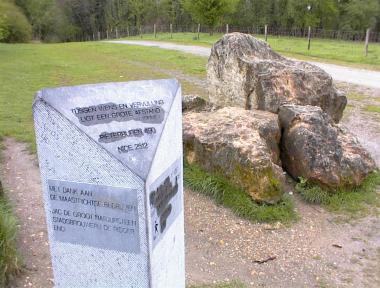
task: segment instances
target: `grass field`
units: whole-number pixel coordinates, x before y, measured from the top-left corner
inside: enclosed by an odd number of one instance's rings
[[[267,41],[274,50],[286,56],[309,60],[328,62],[344,65],[380,70],[380,43],[370,43],[369,48],[369,53],[367,57],[364,56],[364,42],[356,42],[322,39],[312,39],[311,45],[311,49],[307,51],[307,39],[303,38],[269,36]],[[201,33],[199,41],[193,38],[197,35],[193,33],[174,33],[172,39],[168,33],[158,33],[156,38],[151,34],[144,34],[142,38],[144,40],[167,41],[190,45],[197,45],[209,47],[224,35],[221,34],[215,34],[211,36],[209,34]],[[125,38],[130,39],[141,40],[140,36]],[[263,39],[263,35],[257,35],[257,37]]]
[[[102,43],[88,43],[50,44],[18,44],[14,45],[0,44],[0,81],[1,85],[0,94],[0,136],[10,136],[22,141],[29,143],[34,151],[34,140],[32,114],[31,109],[34,95],[40,88],[47,87],[66,86],[87,83],[94,83],[146,79],[173,78],[177,73],[204,78],[206,59],[199,57],[159,49]],[[180,80],[185,93],[197,93],[197,87],[186,80]]]

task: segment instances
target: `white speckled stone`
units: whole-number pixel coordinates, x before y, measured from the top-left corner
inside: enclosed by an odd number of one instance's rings
[[[38,92],[33,107],[38,154],[42,180],[46,215],[54,274],[55,287],[72,288],[76,287],[185,288],[184,249],[184,219],[183,212],[181,88],[176,80],[153,80],[122,83],[110,83],[46,89]],[[127,231],[125,235],[113,230],[120,226]],[[104,225],[112,229],[105,230]],[[108,217],[99,218],[103,214]]]

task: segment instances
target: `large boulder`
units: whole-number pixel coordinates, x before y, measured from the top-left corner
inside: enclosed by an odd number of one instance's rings
[[[197,95],[183,95],[182,100],[182,111],[185,112],[193,111],[196,112],[200,112],[206,110],[211,110],[211,108],[210,103],[203,98]]]
[[[351,187],[360,185],[363,180],[368,174],[376,169],[375,163],[369,154],[360,144],[356,138],[343,127],[333,122],[331,118],[318,107],[312,106],[287,105],[280,107],[279,114],[280,125],[283,131],[281,141],[281,158],[284,169],[294,178],[303,177],[321,186],[332,190],[341,187]]]
[[[266,42],[257,39],[250,35],[239,33],[232,33],[226,35],[213,45],[207,68],[207,76],[210,102],[217,106],[231,106],[242,107],[246,109],[257,109],[277,113],[280,106],[284,104],[311,105],[320,107],[337,122],[341,119],[347,100],[343,94],[335,89],[330,75],[316,66],[305,62],[295,61],[283,57],[271,50]]]
[[[190,112],[184,114],[184,136],[185,156],[188,162],[197,164],[207,171],[223,175],[233,183],[246,191],[254,200],[259,202],[274,203],[280,199],[282,194],[282,185],[284,178],[279,155],[279,144],[281,136],[277,115],[269,112],[255,110],[251,111],[236,107],[228,107],[212,112],[204,112],[198,113]]]

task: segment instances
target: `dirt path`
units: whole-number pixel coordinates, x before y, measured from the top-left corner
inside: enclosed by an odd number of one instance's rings
[[[186,272],[188,284],[209,283],[226,280],[239,279],[253,287],[380,287],[380,281],[380,235],[380,218],[367,217],[355,223],[347,223],[339,224],[334,220],[335,216],[324,211],[320,208],[306,205],[296,199],[298,211],[302,218],[299,222],[289,227],[279,225],[253,224],[236,217],[227,209],[217,206],[207,198],[190,191],[186,191],[185,204],[186,226]],[[5,139],[3,178],[20,224],[18,245],[26,263],[26,271],[12,287],[29,287],[48,288],[53,286],[42,201],[38,167],[34,156],[28,154],[24,144],[18,143],[11,139]],[[267,257],[277,257],[263,264],[258,264],[253,261],[269,259]],[[333,244],[341,245],[343,248],[335,248]]]
[[[3,161],[2,166],[3,173],[2,177],[6,192],[13,205],[16,216],[19,221],[17,245],[24,261],[25,267],[25,271],[18,280],[12,287],[39,287],[43,288],[52,286],[52,273],[49,248],[47,238],[47,232],[42,199],[40,177],[38,165],[35,156],[31,155],[27,152],[26,145],[18,143],[8,138],[5,142],[5,148],[3,155]]]
[[[325,63],[315,62],[309,62],[321,68],[331,75],[335,81],[340,81],[365,86],[373,88],[380,88],[380,72],[337,65]],[[115,40],[113,41],[105,41],[103,42],[110,43],[146,46],[149,47],[156,47],[164,49],[173,50],[179,51],[196,55],[206,57],[210,56],[210,48],[198,46],[184,45],[166,42],[154,41],[128,40]]]

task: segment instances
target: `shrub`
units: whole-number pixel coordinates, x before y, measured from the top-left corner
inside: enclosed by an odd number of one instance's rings
[[[10,2],[4,1],[0,1],[0,41],[3,42],[13,43],[20,42],[28,42],[31,38],[32,33],[32,29],[27,19],[20,9],[14,4]]]

